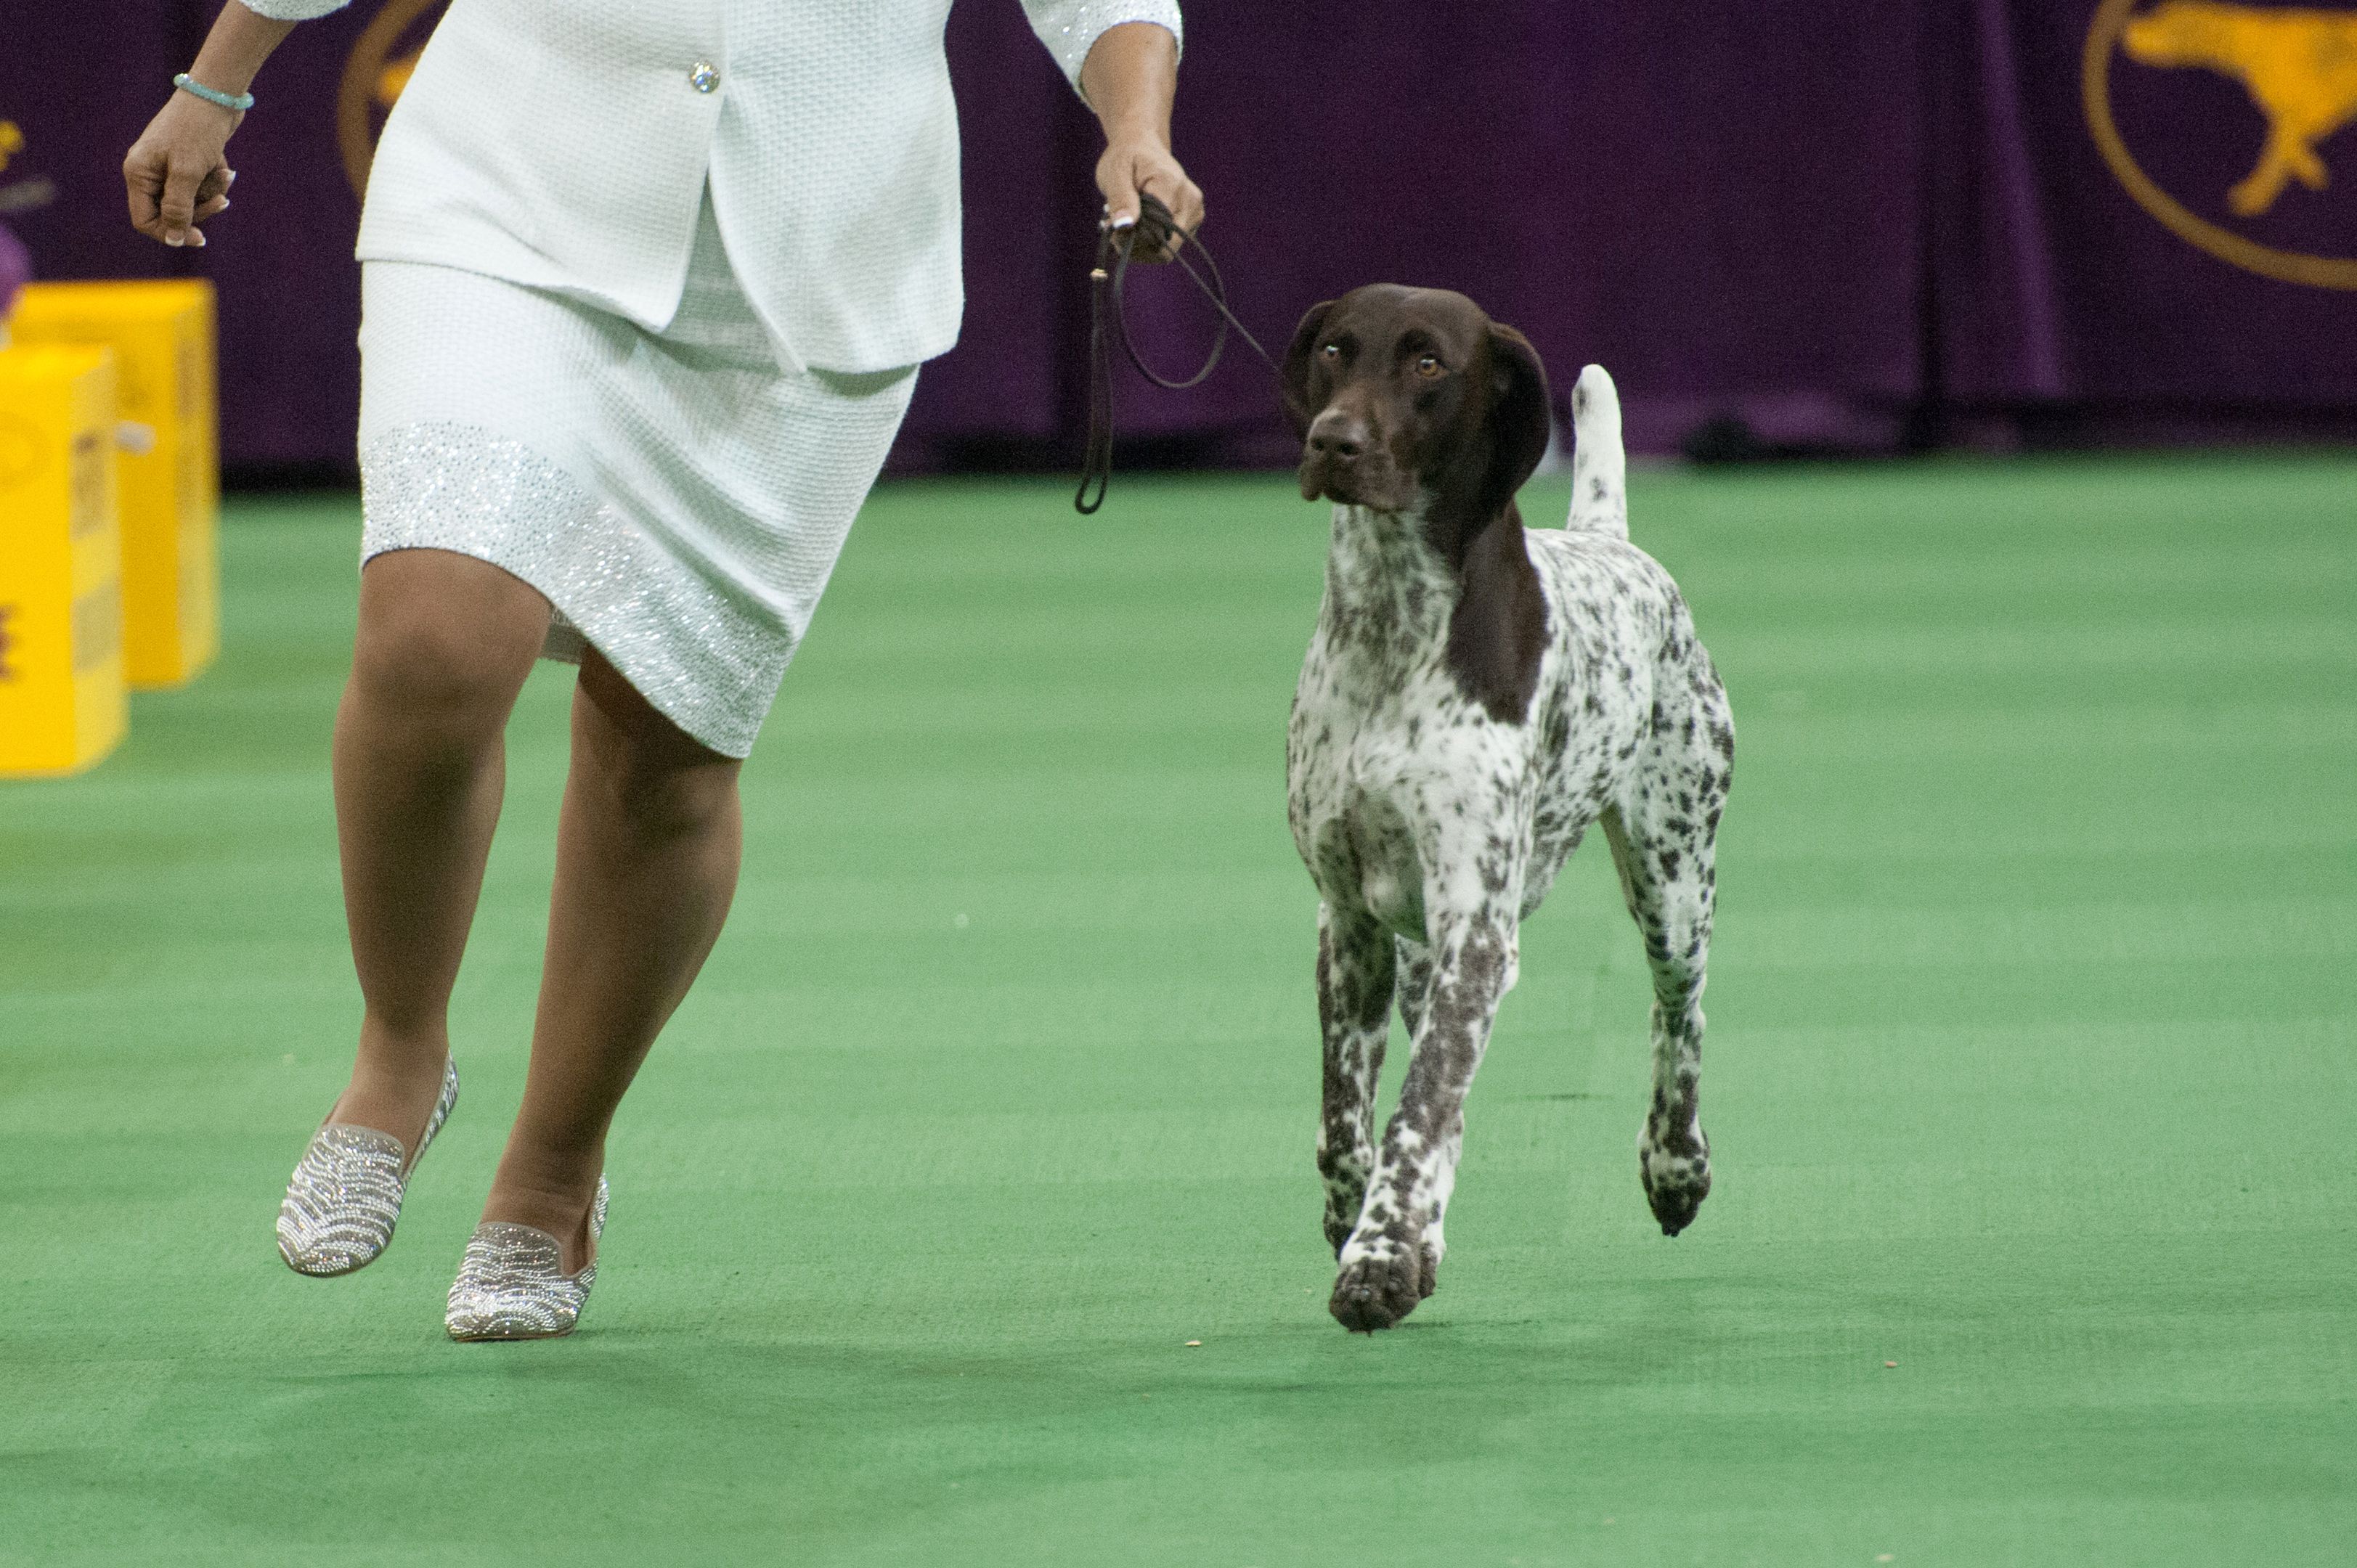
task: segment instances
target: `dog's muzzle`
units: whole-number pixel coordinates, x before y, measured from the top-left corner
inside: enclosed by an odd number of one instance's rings
[[[1394,467],[1363,417],[1333,406],[1318,415],[1308,432],[1298,477],[1304,499],[1328,499],[1346,504],[1384,506],[1395,500],[1391,492],[1397,488]]]

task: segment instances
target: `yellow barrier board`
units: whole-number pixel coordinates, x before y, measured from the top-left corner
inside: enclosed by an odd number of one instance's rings
[[[23,289],[9,328],[18,345],[106,345],[115,351],[119,418],[130,425],[120,466],[124,644],[130,683],[140,688],[177,685],[191,679],[213,660],[219,639],[218,474],[214,306],[211,285],[199,280],[31,284]]]
[[[122,739],[127,720],[123,639],[124,617],[115,448],[116,377],[111,351],[104,349],[15,347],[0,351],[0,777],[80,772],[103,757]]]

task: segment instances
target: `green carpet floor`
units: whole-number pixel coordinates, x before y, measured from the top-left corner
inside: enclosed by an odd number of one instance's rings
[[[2357,1522],[2357,459],[2029,462],[1640,478],[1635,532],[1682,579],[1733,693],[1742,743],[1725,840],[1705,1083],[1718,1186],[1685,1237],[1660,1237],[1636,1183],[1647,995],[1639,946],[1593,845],[1526,933],[1523,973],[1477,1087],[1443,1289],[1394,1334],[1353,1338],[1329,1321],[1314,1169],[1313,896],[1284,830],[1282,725],[1318,590],[1325,521],[1280,476],[1120,483],[1103,516],[1076,520],[1060,483],[898,484],[874,499],[747,776],[749,856],[733,924],[620,1117],[601,1279],[576,1339],[516,1348],[447,1343],[440,1305],[520,1090],[563,757],[565,676],[537,674],[513,725],[508,806],[455,1014],[467,1090],[382,1262],[336,1283],[289,1274],[270,1240],[281,1183],[342,1078],[358,1005],[344,951],[325,758],[354,603],[355,504],[344,498],[231,506],[224,658],[190,690],[139,696],[126,747],[89,777],[0,789],[0,1561],[11,1563],[1048,1564],[1249,1568],[1636,1564],[2346,1564]]]

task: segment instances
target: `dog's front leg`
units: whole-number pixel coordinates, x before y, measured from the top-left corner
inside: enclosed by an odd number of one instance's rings
[[[1394,985],[1394,944],[1391,933],[1364,910],[1340,911],[1321,902],[1317,979],[1323,1047],[1323,1090],[1316,1162],[1325,1187],[1324,1230],[1329,1245],[1340,1251],[1359,1219],[1374,1158],[1372,1127],[1377,1081],[1386,1046]]]
[[[1387,1128],[1362,1211],[1339,1255],[1340,1271],[1329,1310],[1349,1329],[1369,1332],[1394,1326],[1435,1289],[1438,1259],[1430,1242],[1453,1183],[1461,1141],[1463,1102],[1487,1044],[1499,1003],[1515,977],[1517,931],[1511,903],[1475,915],[1433,919],[1430,975],[1398,1109]]]

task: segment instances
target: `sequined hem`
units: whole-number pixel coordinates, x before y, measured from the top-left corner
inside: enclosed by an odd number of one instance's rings
[[[585,645],[594,645],[649,703],[702,744],[729,757],[748,756],[793,652],[791,633],[678,564],[661,544],[524,444],[465,423],[424,421],[386,431],[362,448],[363,563],[386,551],[428,547],[467,554],[500,567],[539,590],[554,607],[544,656],[577,662]]]
[[[389,1243],[398,1220],[408,1178],[455,1106],[459,1085],[455,1062],[447,1062],[441,1090],[414,1155],[409,1155],[398,1138],[373,1129],[329,1122],[317,1130],[290,1179],[275,1229],[281,1258],[296,1272],[323,1277],[350,1273],[375,1260]]]

